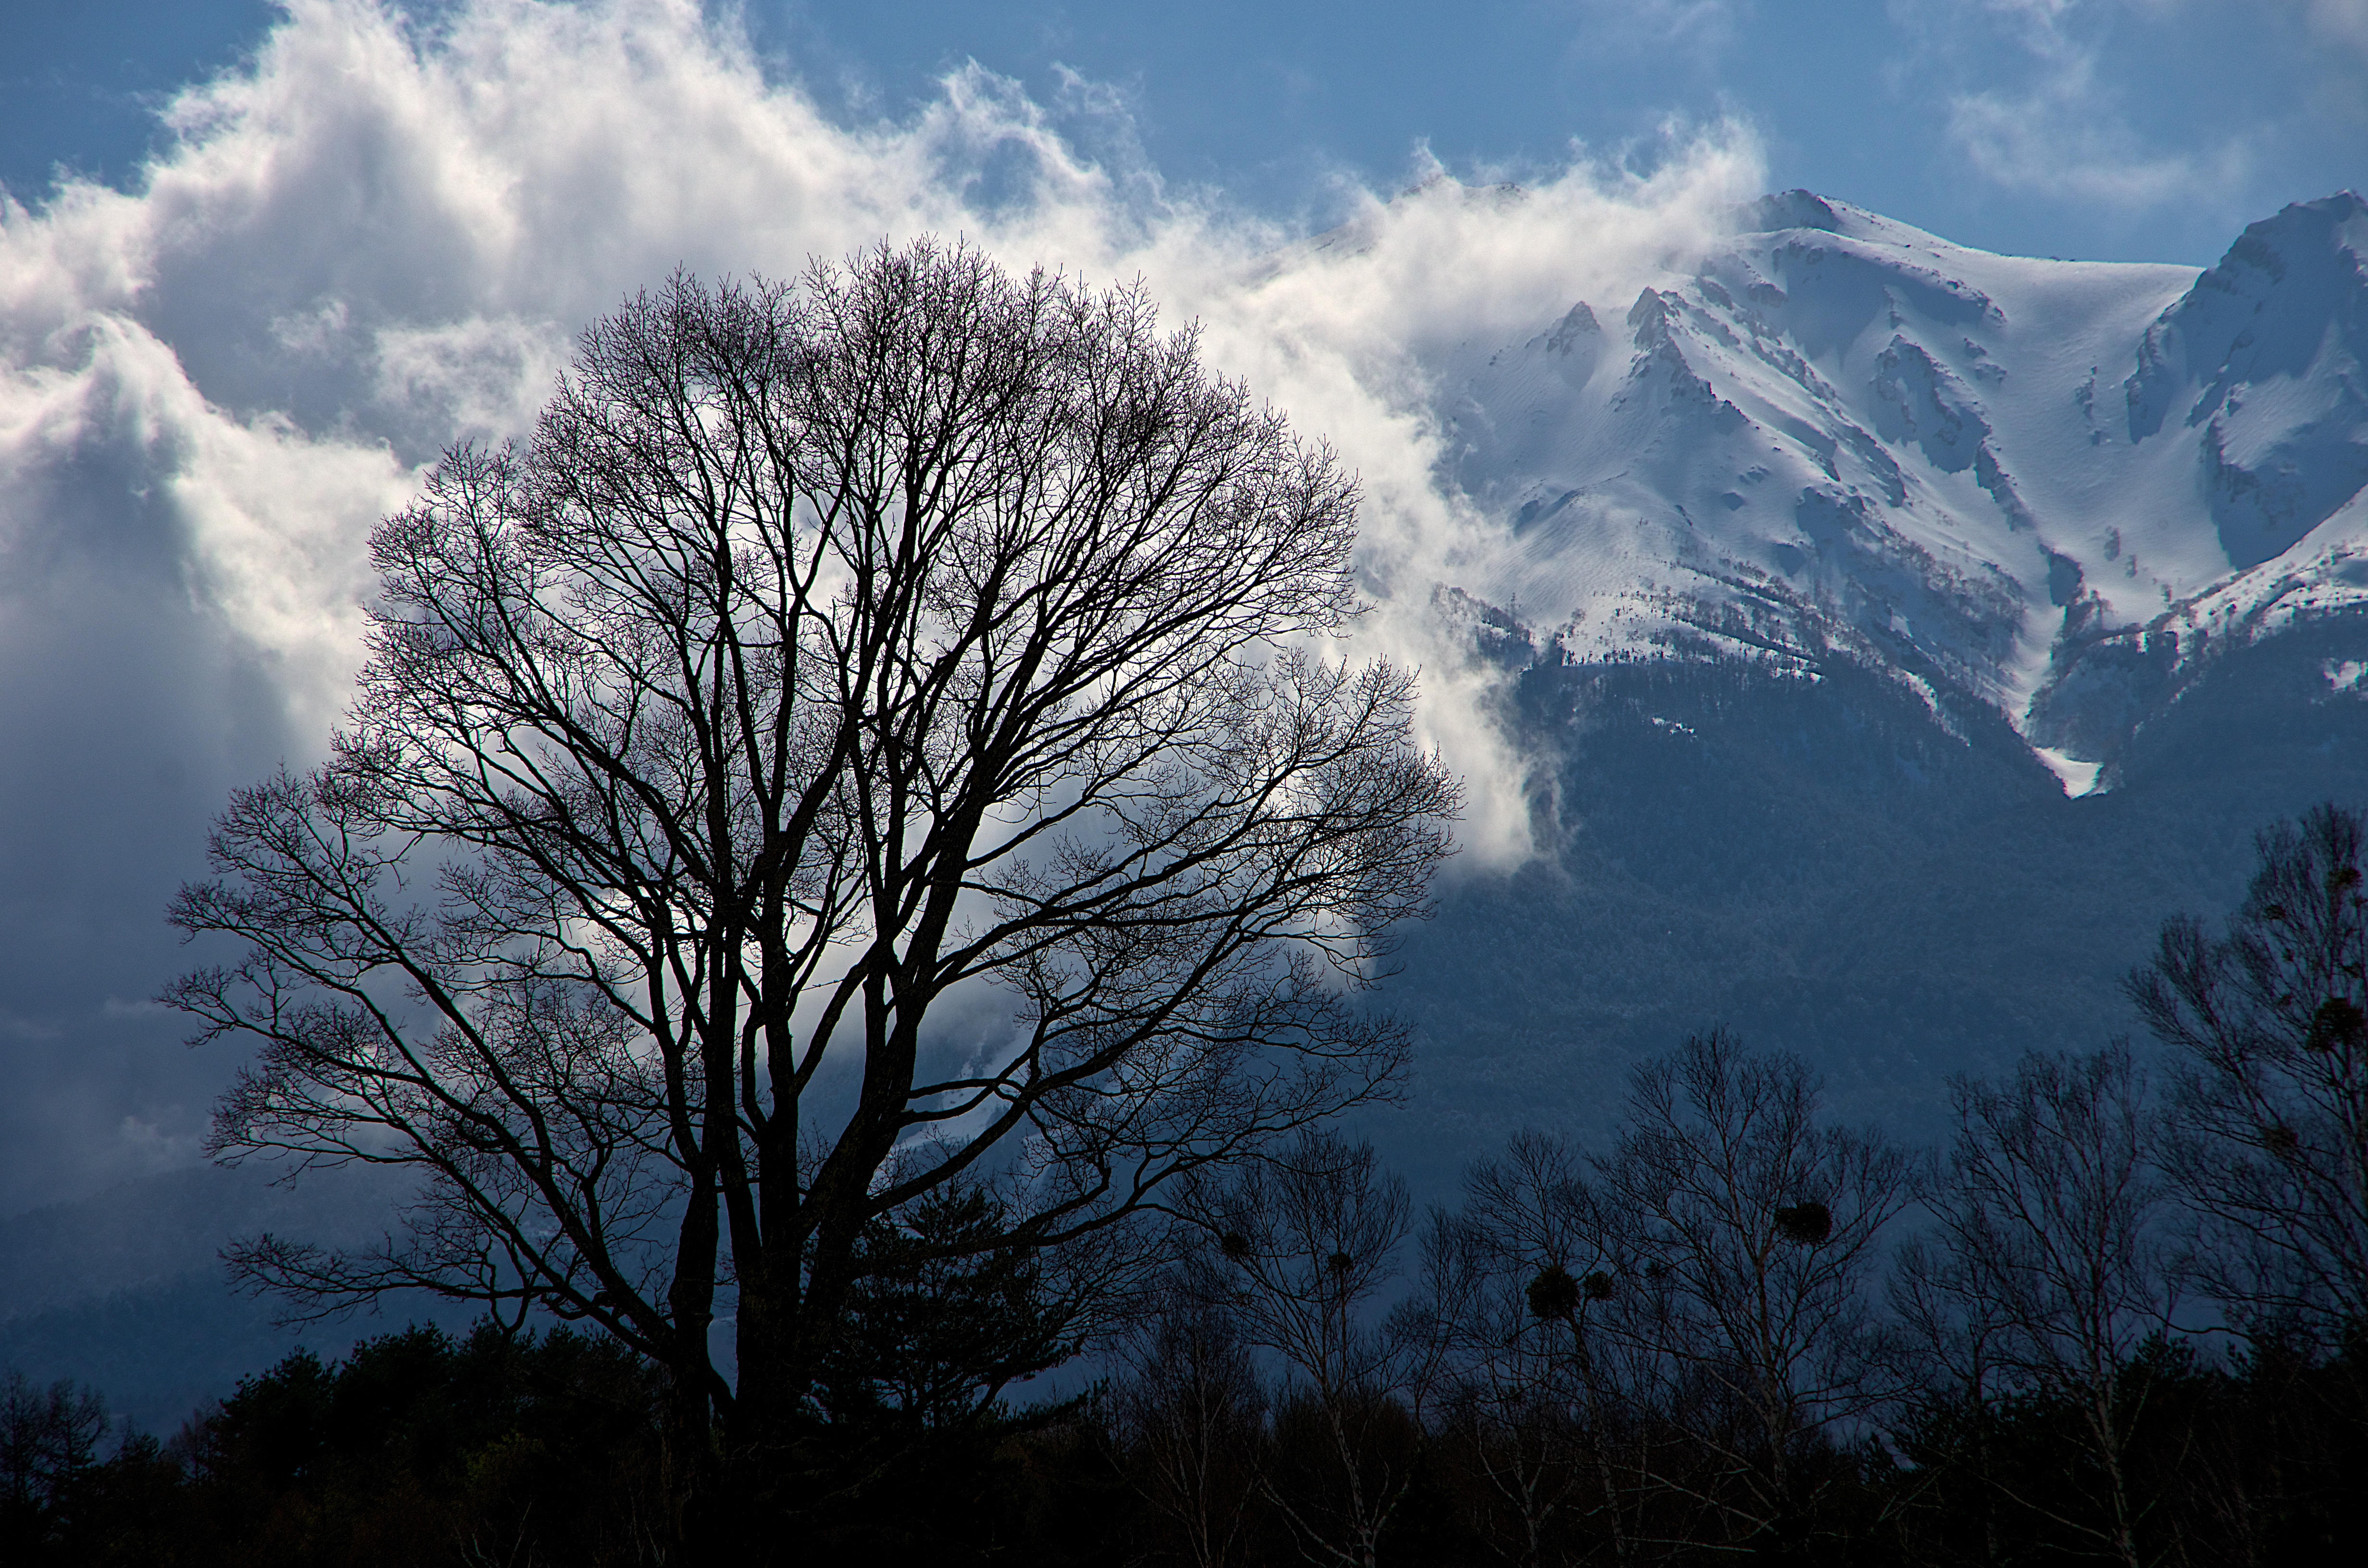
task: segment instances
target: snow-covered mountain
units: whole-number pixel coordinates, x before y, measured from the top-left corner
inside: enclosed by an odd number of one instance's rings
[[[2140,1030],[2121,985],[2171,915],[2216,915],[2243,894],[2259,828],[2323,800],[2368,802],[2368,206],[2351,193],[2293,207],[2248,229],[2213,269],[2021,259],[1975,252],[1843,204],[1795,191],[1757,202],[1732,234],[1628,299],[1571,300],[1514,343],[1468,343],[1429,362],[1451,476],[1505,540],[1429,603],[1502,677],[1501,720],[1529,760],[1541,858],[1510,873],[1452,870],[1436,923],[1410,933],[1383,998],[1418,1029],[1409,1108],[1375,1124],[1390,1154],[1436,1188],[1521,1125],[1602,1136],[1632,1063],[1714,1023],[1804,1057],[1826,1077],[1832,1108],[1915,1139],[1944,1134],[1949,1077],[2001,1072],[2027,1049],[2085,1051]]]
[[[1969,697],[2004,715],[2075,791],[2111,782],[2131,735],[2216,655],[2291,623],[2368,602],[2368,204],[2351,192],[2293,207],[2250,227],[2211,270],[1991,256],[1803,190],[1757,202],[1731,240],[1632,301],[1579,301],[1521,343],[1465,346],[1435,369],[1455,480],[1484,512],[1510,521],[1514,541],[1490,570],[1441,602],[1471,615],[1518,603],[1521,636],[1552,659],[1587,663],[1649,648],[1735,653],[1801,666],[1839,653],[1890,671],[1936,700]],[[2355,685],[2359,668],[2338,661],[2329,682]]]

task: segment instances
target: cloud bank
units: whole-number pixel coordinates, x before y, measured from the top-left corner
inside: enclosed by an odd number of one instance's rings
[[[227,1054],[177,1052],[175,1022],[139,1004],[180,964],[159,917],[174,883],[200,869],[204,824],[232,786],[322,751],[358,659],[366,537],[448,442],[522,431],[582,325],[671,268],[779,275],[884,238],[962,234],[1016,267],[1049,264],[1099,281],[1142,278],[1173,321],[1201,320],[1210,358],[1337,445],[1366,486],[1363,571],[1378,603],[1360,646],[1425,665],[1424,726],[1473,783],[1468,862],[1500,865],[1526,849],[1519,767],[1478,714],[1476,676],[1427,637],[1428,590],[1495,548],[1494,531],[1439,480],[1429,366],[1462,345],[1524,336],[1581,298],[1623,299],[1698,247],[1762,180],[1755,144],[1737,128],[1670,133],[1646,173],[1584,158],[1516,196],[1434,178],[1398,197],[1352,190],[1353,222],[1314,241],[1230,208],[1220,194],[1174,191],[1108,133],[1090,160],[1063,117],[1114,112],[1089,83],[1049,107],[975,67],[952,74],[923,111],[896,123],[837,124],[689,0],[467,0],[416,22],[369,0],[297,0],[246,67],[184,93],[166,112],[174,141],[131,192],[69,184],[39,210],[0,205],[0,1063],[10,1085],[0,1118],[0,1211],[189,1155]]]

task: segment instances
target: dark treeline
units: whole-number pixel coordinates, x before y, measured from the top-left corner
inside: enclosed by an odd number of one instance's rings
[[[1620,1136],[1596,1150],[1531,1132],[1470,1169],[1458,1201],[1423,1215],[1370,1148],[1318,1131],[1185,1192],[1139,1268],[960,1241],[1004,1233],[986,1189],[944,1192],[871,1232],[843,1335],[770,1466],[796,1527],[770,1556],[794,1562],[1384,1565],[1679,1562],[2283,1564],[2368,1559],[2368,919],[2362,816],[2327,807],[2263,835],[2260,873],[2223,935],[2174,920],[2130,994],[2163,1049],[2149,1070],[2121,1045],[2081,1057],[2032,1055],[2005,1081],[1955,1083],[1951,1145],[1920,1153],[1825,1119],[1807,1067],[1711,1031],[1636,1072]],[[662,1375],[604,1339],[484,1327],[463,1341],[424,1328],[373,1340],[333,1366],[299,1353],[162,1442],[116,1430],[88,1393],[10,1381],[0,1406],[0,1560],[35,1563],[587,1563],[680,1562]],[[1100,1369],[1089,1393],[1031,1404],[1014,1391],[1064,1363]]]

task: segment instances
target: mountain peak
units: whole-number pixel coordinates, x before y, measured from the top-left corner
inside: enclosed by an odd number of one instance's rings
[[[1589,331],[1594,312],[1545,319],[1452,391],[1453,472],[1474,503],[1509,523],[1508,556],[1460,585],[1482,600],[1530,604],[1574,629],[1565,652],[1581,661],[1689,646],[1736,655],[1847,648],[1914,687],[1982,701],[2074,763],[2110,762],[2155,699],[2107,693],[2273,629],[2254,608],[2368,601],[2368,576],[2313,597],[2334,534],[2361,531],[2368,512],[2350,504],[2368,480],[2368,205],[2351,191],[2291,207],[2247,229],[2214,269],[2010,258],[1964,247],[1804,190],[1760,198],[1710,255],[1645,282],[1626,314],[1627,343]],[[2157,653],[2118,659],[2128,636]]]
[[[2171,419],[2198,433],[2211,515],[2229,562],[2241,570],[2269,560],[2294,545],[2368,483],[2368,202],[2348,191],[2287,208],[2248,227],[2223,257],[2147,329],[2124,387],[2130,442],[2142,444],[2161,435]],[[2305,406],[2315,417],[2294,417]]]
[[[1846,232],[1843,217],[1828,200],[1803,187],[1765,195],[1745,205],[1739,211],[1738,226],[1744,233],[1764,233],[1793,229],[1805,229],[1839,233]]]
[[[2358,193],[2348,189],[2309,201],[2291,203],[2274,215],[2249,224],[2221,265],[2225,266],[2256,245],[2265,245],[2281,255],[2301,250],[2341,251],[2356,259],[2368,251],[2368,202]]]

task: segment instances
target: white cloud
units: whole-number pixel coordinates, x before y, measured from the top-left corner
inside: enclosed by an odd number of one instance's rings
[[[1987,9],[2004,17],[2031,62],[2031,71],[2015,90],[1961,93],[1951,98],[1949,134],[1975,171],[1996,185],[2064,199],[2134,210],[2222,198],[2238,188],[2249,172],[2249,152],[2241,142],[2230,142],[2205,153],[2152,151],[2128,125],[2114,88],[2099,72],[2107,46],[2074,29],[2081,9],[2078,0],[1987,0]]]
[[[2113,25],[2176,25],[2168,15],[2190,0],[1984,0],[1971,8],[1923,0],[1895,0],[1895,15],[1925,40],[1918,62],[1894,65],[1895,86],[1918,97],[1934,90],[1926,72],[1992,80],[1938,93],[1947,104],[1946,139],[1973,176],[2010,192],[2133,212],[2184,205],[2228,203],[2253,172],[2254,152],[2241,136],[2202,150],[2156,146],[2132,126],[2114,66],[2118,57],[2112,37]]]
[[[319,753],[346,699],[359,649],[368,536],[447,442],[523,431],[582,325],[673,269],[793,274],[809,259],[928,231],[966,237],[1017,267],[1048,262],[1100,281],[1142,278],[1175,322],[1201,320],[1208,356],[1337,446],[1365,484],[1363,568],[1382,597],[1356,646],[1424,665],[1423,728],[1472,786],[1462,868],[1505,864],[1529,852],[1525,767],[1486,717],[1489,680],[1436,641],[1427,608],[1433,581],[1481,579],[1497,534],[1438,482],[1426,357],[1467,340],[1519,338],[1585,298],[1616,306],[1693,253],[1762,176],[1750,137],[1731,126],[1665,136],[1644,170],[1579,157],[1517,199],[1441,179],[1395,200],[1351,191],[1352,228],[1317,244],[1161,181],[1133,150],[1119,97],[1076,80],[1049,106],[973,66],[906,121],[836,125],[687,0],[461,0],[417,24],[370,0],[297,0],[248,66],[184,95],[168,112],[177,138],[128,192],[71,183],[38,210],[0,209],[0,1211],[188,1155],[232,1059],[173,1048],[174,1022],[107,1004],[148,993],[184,963],[158,917],[176,881],[200,871],[205,823],[232,787]]]
[[[1583,298],[1622,300],[1711,234],[1726,207],[1757,188],[1761,171],[1749,136],[1732,127],[1670,138],[1645,175],[1581,159],[1511,202],[1440,181],[1393,202],[1364,194],[1353,244],[1306,245],[1209,199],[1174,197],[1144,167],[1087,162],[1056,131],[1054,112],[975,66],[958,74],[907,123],[837,127],[686,0],[466,0],[425,27],[364,0],[296,0],[251,67],[186,94],[169,112],[179,140],[131,194],[71,185],[39,214],[13,209],[0,230],[0,471],[63,470],[103,403],[138,426],[146,461],[186,531],[189,588],[269,663],[299,746],[318,744],[350,670],[367,531],[445,441],[522,428],[578,325],[672,267],[783,273],[886,235],[963,233],[1016,266],[1049,261],[1101,279],[1142,275],[1176,318],[1201,317],[1212,359],[1276,399],[1304,430],[1330,437],[1365,478],[1368,569],[1392,594],[1365,641],[1427,665],[1426,725],[1474,778],[1475,812],[1464,835],[1485,860],[1522,852],[1517,764],[1476,717],[1471,681],[1421,630],[1428,589],[1491,540],[1435,482],[1422,368],[1426,351],[1476,335],[1511,336]],[[1107,119],[1115,102],[1080,81],[1065,95]],[[21,514],[1,524],[21,536],[49,525]],[[1676,6],[1667,17],[1697,26],[1710,9]]]
[[[2368,54],[2368,0],[2304,0],[2310,29],[2318,37]]]
[[[1582,34],[1589,42],[1621,44],[1632,47],[1668,47],[1717,48],[1732,41],[1736,29],[1749,7],[1746,0],[1572,0],[1572,7],[1580,18]]]
[[[2150,153],[2126,127],[2100,108],[2084,63],[2070,65],[2036,90],[2019,94],[1990,92],[1960,94],[1950,99],[1949,138],[1976,174],[2005,189],[2137,211],[2184,202],[2222,200],[2240,187],[2251,170],[2248,147],[2234,142],[2207,157],[2187,153]]]

